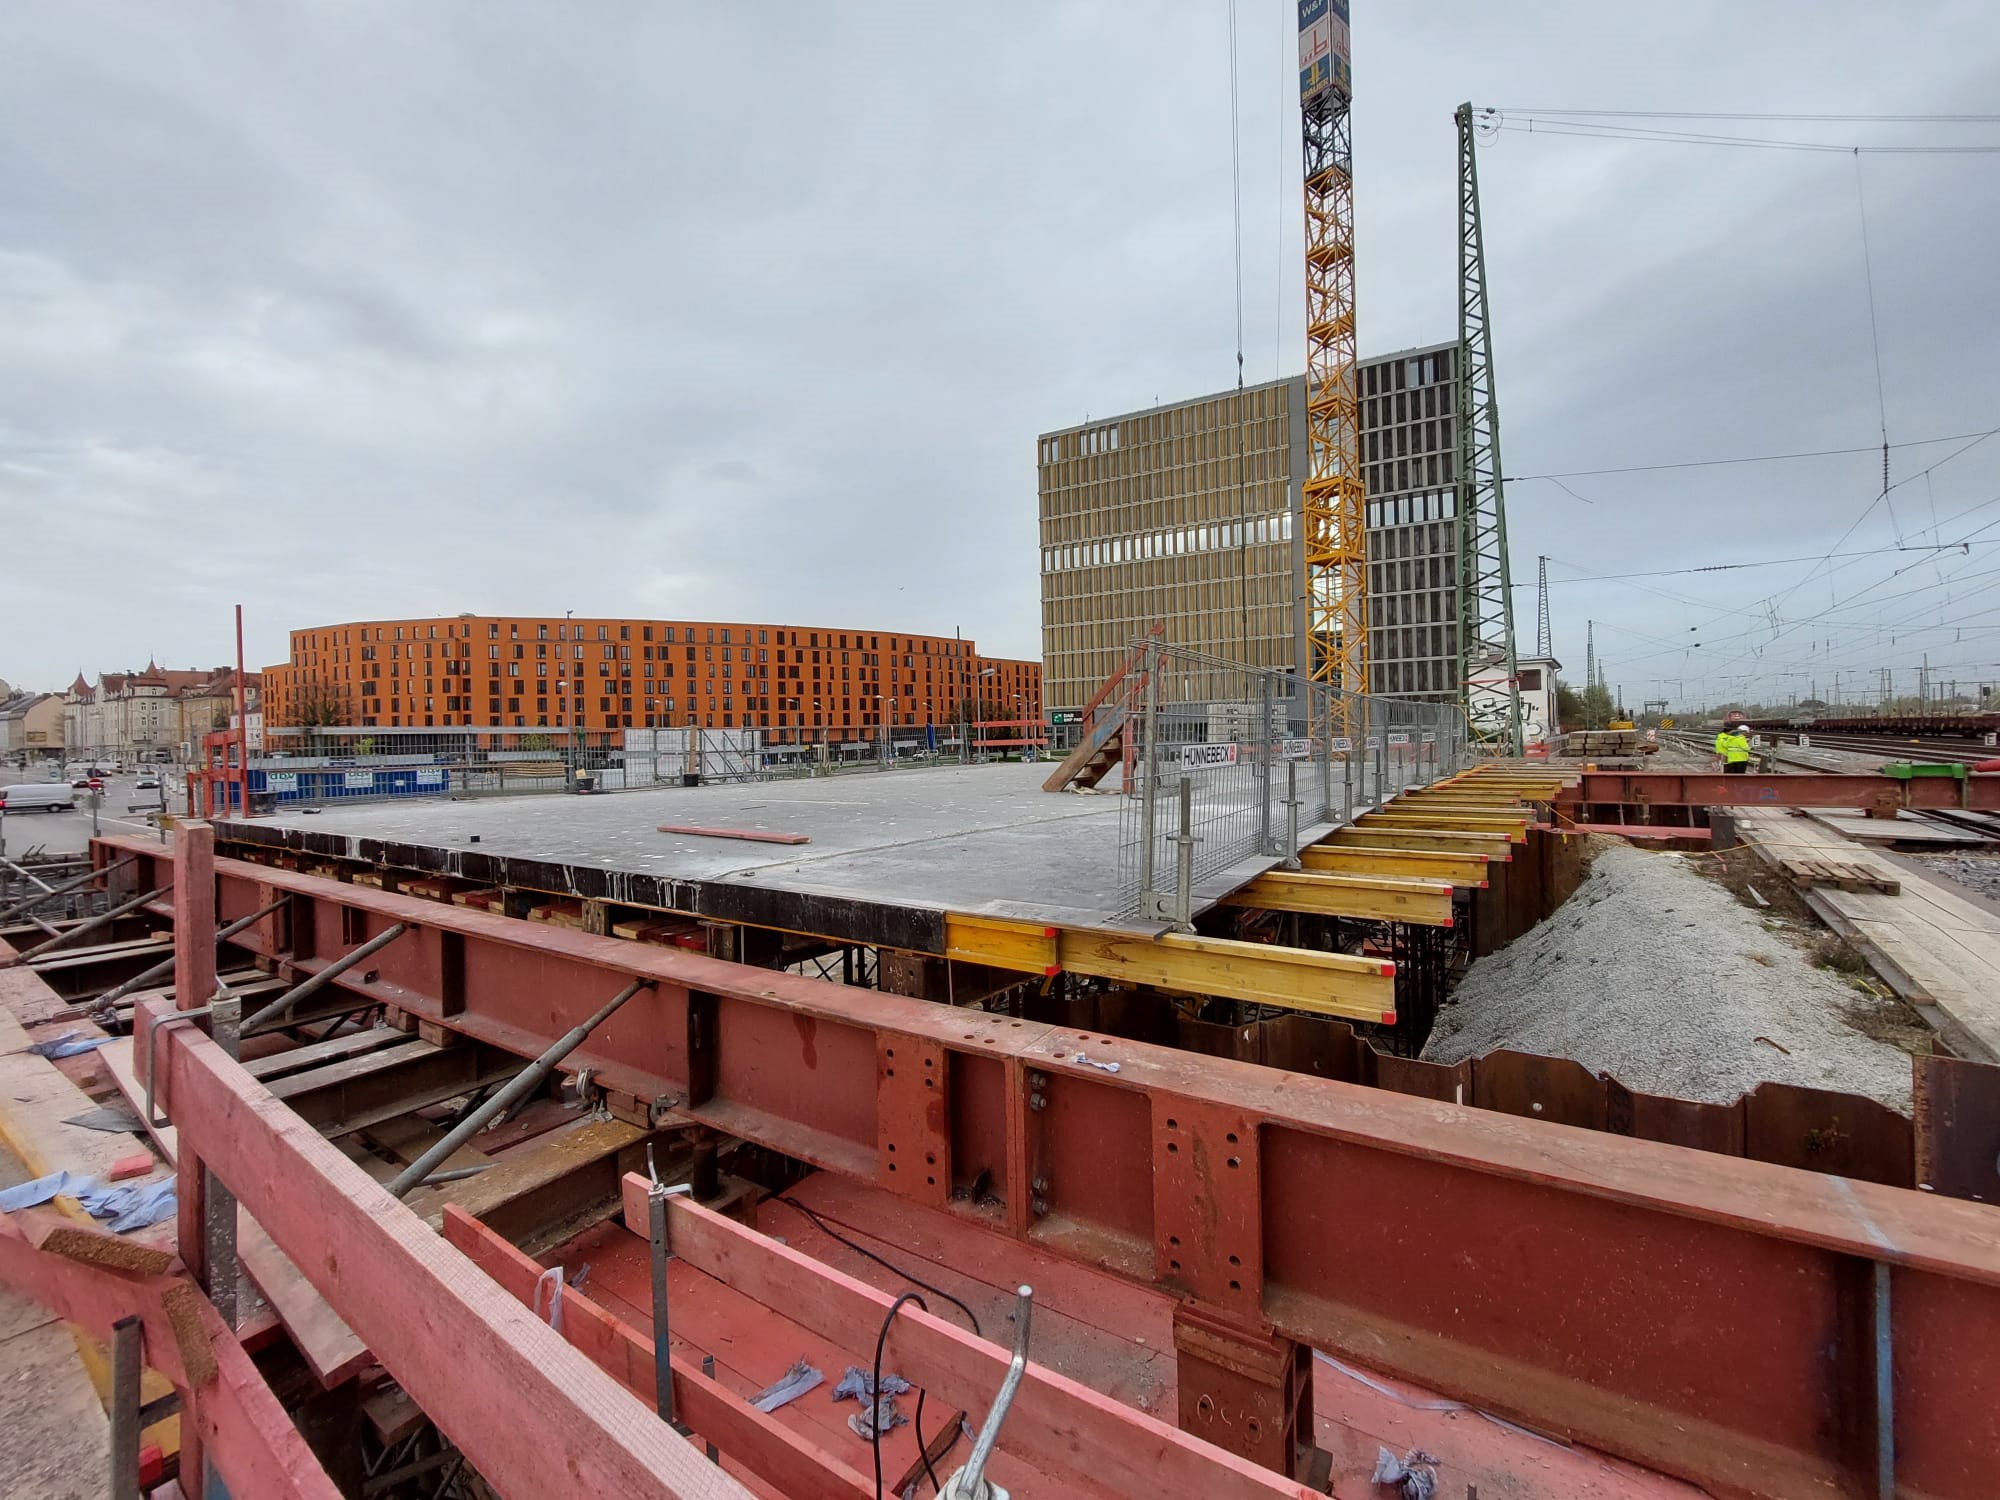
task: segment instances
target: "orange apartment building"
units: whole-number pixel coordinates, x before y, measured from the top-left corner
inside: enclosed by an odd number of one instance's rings
[[[616,731],[636,727],[756,728],[772,743],[816,741],[845,732],[875,738],[883,729],[921,731],[928,724],[948,738],[960,721],[1042,719],[1040,662],[982,657],[970,640],[889,632],[702,621],[471,616],[356,622],[291,631],[291,659],[264,671],[264,719],[267,726],[333,725],[375,728]]]

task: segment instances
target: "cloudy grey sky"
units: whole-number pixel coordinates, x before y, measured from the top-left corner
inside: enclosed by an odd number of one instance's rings
[[[6,522],[0,676],[43,686],[145,660],[210,664],[230,654],[229,604],[247,604],[253,665],[282,657],[286,629],[353,618],[479,609],[768,618],[968,633],[989,651],[1039,655],[1034,438],[1040,430],[1228,385],[1235,376],[1226,0],[1046,4],[228,3],[11,5],[0,26],[0,518]],[[1507,469],[1516,476],[1880,442],[1853,157],[1505,134],[1482,154]],[[1453,107],[1870,112],[1978,111],[2000,96],[2000,16],[1986,3],[1411,4],[1354,0],[1359,317],[1364,354],[1456,336]],[[1827,689],[1883,665],[2000,680],[2000,525],[1961,555],[1887,554],[1725,573],[1561,584],[1553,590],[1557,649],[1580,677],[1585,619],[1628,696]],[[2000,156],[1873,156],[1863,159],[1889,438],[1897,444],[2000,427],[1993,247],[2000,235]],[[1532,642],[1536,556],[1560,579],[1825,554],[1879,491],[1879,456],[1515,484],[1509,495],[1521,630]],[[1287,0],[1239,0],[1247,373],[1290,373],[1303,363],[1293,17]],[[2000,517],[2000,471],[2000,437],[1895,490],[1840,550],[1954,539]],[[1794,140],[2000,141],[2000,126],[1769,126]],[[1953,447],[1896,448],[1899,480]]]

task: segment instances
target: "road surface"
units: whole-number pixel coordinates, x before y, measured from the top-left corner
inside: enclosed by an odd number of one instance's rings
[[[52,813],[40,810],[0,816],[0,857],[17,860],[36,848],[49,855],[76,855],[85,852],[94,827],[89,793],[78,789],[76,810]],[[156,789],[137,790],[138,773],[106,778],[96,811],[96,825],[104,833],[149,833],[153,831],[144,811],[133,811],[134,806],[156,806],[162,793]],[[0,770],[0,785],[48,780],[38,767],[24,772],[8,767]],[[169,806],[177,811],[184,799],[178,773],[163,767],[170,774],[163,779]]]

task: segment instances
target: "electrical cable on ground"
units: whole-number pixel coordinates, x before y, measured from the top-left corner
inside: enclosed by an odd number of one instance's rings
[[[977,1315],[962,1301],[948,1292],[912,1274],[844,1235],[827,1223],[821,1216],[798,1200],[788,1195],[777,1195],[774,1200],[784,1204],[805,1215],[813,1224],[830,1237],[916,1286],[952,1304],[966,1316],[975,1335],[984,1337]]]
[[[948,1292],[911,1274],[836,1230],[814,1211],[790,1195],[777,1195],[775,1200],[801,1213],[829,1237],[914,1285],[939,1297],[959,1309],[968,1319],[975,1336],[984,1337],[979,1320],[970,1307]],[[913,1424],[920,1455],[936,1492],[942,1490],[929,1454],[922,1423],[926,1392],[920,1385]],[[905,1301],[914,1300],[928,1312],[928,1304],[916,1293],[904,1293],[891,1307],[878,1339],[873,1390],[879,1391],[881,1347],[895,1313]],[[875,1440],[876,1494],[879,1500],[882,1492],[878,1430]],[[955,1430],[943,1453],[949,1453],[961,1434]]]
[[[883,1349],[891,1326],[900,1310],[906,1303],[913,1302],[928,1312],[928,1305],[917,1292],[905,1292],[897,1297],[890,1306],[879,1331],[873,1358],[871,1381],[866,1395],[870,1403],[869,1424],[873,1456],[875,1500],[883,1500],[883,1482],[880,1447],[881,1370]],[[922,1431],[921,1418],[925,1392],[919,1387],[914,1429],[920,1456],[936,1491],[942,1490],[926,1448]]]

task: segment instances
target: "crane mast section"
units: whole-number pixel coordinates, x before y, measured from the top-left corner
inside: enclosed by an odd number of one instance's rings
[[[1356,363],[1350,110],[1351,82],[1347,0],[1300,0],[1299,28],[1305,224],[1307,469],[1302,488],[1308,666],[1310,678],[1352,695],[1368,692],[1365,496],[1361,475]],[[1345,730],[1346,698],[1315,694],[1315,705],[1338,701]]]

